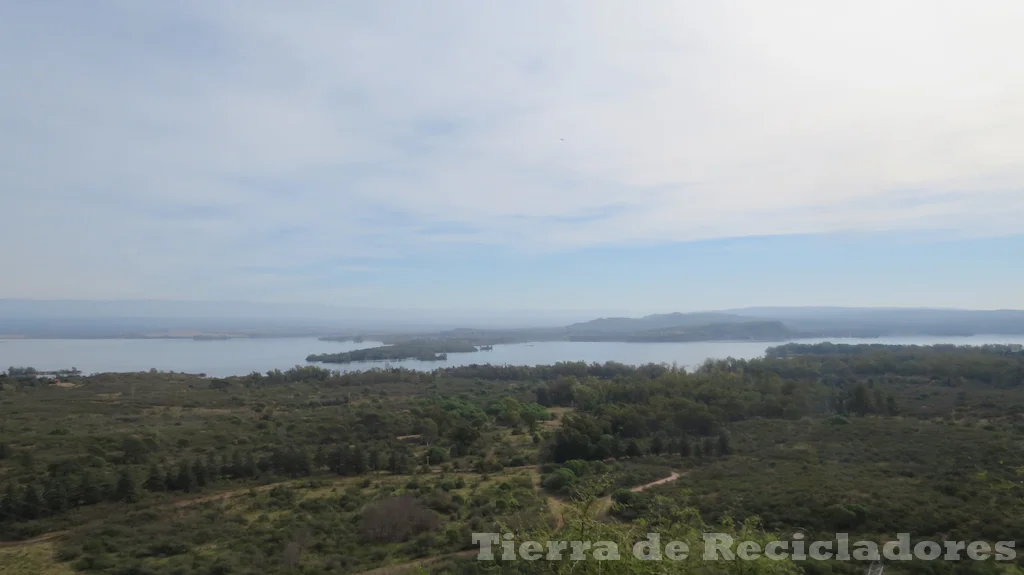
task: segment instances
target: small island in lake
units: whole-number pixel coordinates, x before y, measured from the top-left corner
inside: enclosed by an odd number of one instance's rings
[[[447,359],[447,353],[467,353],[479,351],[477,347],[469,343],[461,341],[410,341],[384,346],[331,354],[314,354],[307,356],[306,361],[312,362],[335,363],[346,363],[364,361],[393,361],[407,359],[415,359],[423,361],[443,361]]]
[[[231,339],[231,336],[225,335],[195,335],[192,339],[196,341],[218,341],[227,340]]]

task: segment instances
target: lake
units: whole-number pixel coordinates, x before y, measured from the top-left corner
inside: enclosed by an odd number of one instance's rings
[[[190,339],[22,339],[0,340],[0,370],[9,366],[32,367],[46,371],[76,367],[86,373],[147,371],[152,368],[162,371],[201,373],[221,377],[308,365],[304,358],[311,353],[341,352],[380,345],[380,342],[326,342],[311,338],[241,338],[219,341],[197,341]],[[743,342],[629,343],[621,342],[539,342],[523,344],[496,345],[492,351],[448,355],[448,361],[427,362],[408,360],[388,363],[393,366],[430,370],[440,367],[476,364],[544,365],[562,361],[606,362],[615,361],[628,364],[661,363],[676,364],[681,367],[695,367],[709,358],[733,358],[750,359],[762,356],[766,348],[780,344]],[[977,336],[964,337],[919,336],[869,339],[800,340],[807,342],[906,344],[928,345],[942,343],[961,345],[1024,343],[1024,336]],[[389,365],[383,362],[361,362],[346,364],[316,364],[342,371],[362,370]]]

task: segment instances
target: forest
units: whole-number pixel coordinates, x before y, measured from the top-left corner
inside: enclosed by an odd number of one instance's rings
[[[441,573],[529,573],[609,570],[591,562],[475,562],[470,533],[508,531],[520,538],[596,534],[623,542],[653,527],[691,539],[707,528],[763,540],[801,534],[831,538],[837,531],[880,542],[906,531],[919,538],[1012,541],[1024,528],[1024,353],[1011,346],[957,347],[790,345],[771,348],[763,360],[711,360],[691,371],[660,365],[561,363],[545,366],[474,365],[423,371],[389,368],[343,373],[311,365],[223,379],[164,372],[42,376],[29,368],[11,368],[0,380],[0,573],[174,574],[213,573],[391,573],[424,570]],[[718,565],[716,573],[863,573],[867,565],[837,561],[773,561]],[[912,562],[886,565],[886,573],[1003,573],[1021,566],[988,562]],[[707,566],[622,563],[612,570],[700,572]]]

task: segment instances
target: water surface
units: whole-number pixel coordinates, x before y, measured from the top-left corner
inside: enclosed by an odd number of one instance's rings
[[[0,340],[0,370],[9,366],[29,366],[41,370],[52,370],[76,367],[86,373],[158,370],[205,374],[222,377],[307,365],[304,358],[311,353],[341,352],[380,345],[380,342],[326,342],[311,338],[277,338],[241,339],[198,341],[187,339],[40,339]],[[361,362],[346,364],[317,364],[342,371],[361,370],[388,365],[428,370],[439,367],[478,364],[544,365],[564,361],[606,362],[613,361],[629,364],[664,363],[693,368],[709,358],[732,358],[750,359],[762,356],[766,348],[780,344],[747,342],[628,343],[622,342],[538,342],[523,344],[496,345],[492,351],[448,355],[448,361],[427,362],[412,360],[386,362]],[[920,336],[868,339],[828,338],[835,343],[866,343],[927,345],[941,343],[965,345],[1024,343],[1024,336],[978,336],[965,337]],[[800,340],[813,343],[827,340]]]

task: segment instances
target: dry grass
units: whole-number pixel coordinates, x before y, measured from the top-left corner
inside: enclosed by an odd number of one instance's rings
[[[8,548],[0,548],[0,571],[5,575],[71,575],[75,573],[67,564],[59,563],[54,559],[54,544],[49,541],[29,546]]]

